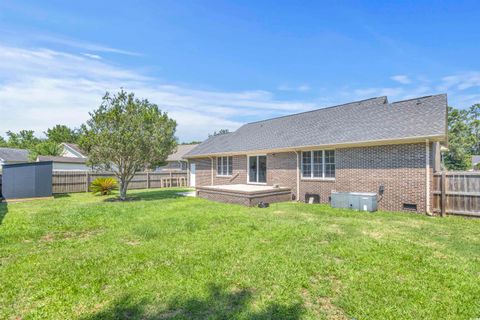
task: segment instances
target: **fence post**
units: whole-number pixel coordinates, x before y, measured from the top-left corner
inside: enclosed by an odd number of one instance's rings
[[[89,193],[87,192],[89,192],[90,176],[88,171],[86,171],[86,183],[85,192]]]
[[[442,171],[441,180],[441,215],[443,218],[446,214],[446,172],[444,171]]]
[[[148,170],[147,172],[147,189],[151,188],[150,187],[150,176]]]
[[[173,183],[172,185],[172,171],[170,171],[170,177],[169,182],[170,180],[169,185],[169,187],[172,187]]]

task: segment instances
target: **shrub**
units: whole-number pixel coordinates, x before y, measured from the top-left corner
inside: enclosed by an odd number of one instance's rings
[[[96,179],[91,183],[90,188],[93,194],[107,195],[111,194],[112,190],[114,190],[118,188],[118,184],[116,179],[112,178],[105,177],[101,177]]]

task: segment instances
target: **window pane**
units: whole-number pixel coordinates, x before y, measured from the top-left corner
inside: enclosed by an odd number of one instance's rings
[[[255,157],[249,157],[249,182],[257,182],[257,157],[253,156]]]
[[[312,171],[311,164],[311,152],[302,152],[302,176],[305,177],[311,177],[311,169]]]
[[[325,153],[325,163],[334,164],[335,162],[335,154],[334,150],[326,150]]]
[[[233,171],[233,157],[229,156],[231,157],[228,157],[228,168],[227,173],[228,175],[232,175]]]
[[[325,153],[325,177],[330,178],[334,178],[335,176],[335,151],[333,150],[326,150]]]
[[[322,175],[323,167],[323,162],[322,151],[314,151],[313,154],[313,177],[320,178],[324,175]]]
[[[227,175],[228,163],[227,165],[228,158],[226,157],[222,157],[222,162],[223,164],[222,169],[222,173],[223,175]]]
[[[222,158],[221,157],[217,157],[217,175],[221,175],[222,173],[221,166],[222,162]]]
[[[266,156],[260,156],[258,157],[258,161],[259,173],[258,182],[265,183],[266,181],[266,175],[267,163]]]
[[[328,178],[334,178],[335,176],[335,165],[333,164],[326,164],[325,169],[325,177]]]

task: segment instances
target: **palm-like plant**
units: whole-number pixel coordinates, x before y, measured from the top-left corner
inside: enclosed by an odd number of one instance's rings
[[[112,191],[118,188],[118,183],[116,179],[108,177],[101,177],[96,179],[91,183],[90,188],[93,194],[108,195],[110,195]]]

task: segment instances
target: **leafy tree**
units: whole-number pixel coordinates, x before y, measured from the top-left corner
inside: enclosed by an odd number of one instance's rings
[[[216,131],[215,130],[213,134],[209,134],[209,138],[211,137],[220,135],[230,133],[229,129],[220,129],[218,132]]]
[[[118,93],[113,95],[106,93],[99,108],[90,114],[91,118],[82,127],[82,136],[80,140],[80,146],[89,153],[89,164],[105,168],[110,168],[115,174],[120,184],[120,199],[125,201],[129,183],[136,172],[161,164],[176,147],[176,140],[174,136],[176,128],[176,122],[160,110],[157,105],[151,103],[147,100],[142,100],[135,98],[134,94],[122,90]]]
[[[179,144],[181,145],[188,145],[195,144],[199,144],[203,141],[198,141],[194,140],[189,142],[183,142]]]
[[[7,142],[1,135],[0,138],[0,147],[7,147]]]
[[[448,170],[466,170],[472,167],[471,158],[471,154],[480,154],[480,104],[476,104],[468,109],[462,110],[451,107],[448,108],[448,134],[449,150],[444,155],[444,161],[445,165]]]
[[[22,130],[17,133],[10,131],[7,132],[8,141],[7,144],[10,147],[14,148],[27,149],[31,150],[36,144],[40,143],[40,139],[34,136],[34,131],[32,130]]]
[[[80,134],[79,130],[70,128],[65,125],[57,125],[53,127],[48,129],[44,133],[49,141],[59,144],[64,142],[71,143],[77,143],[79,139]]]
[[[44,156],[48,155],[53,156],[60,156],[62,149],[60,145],[58,143],[46,140],[44,140],[37,144],[31,149],[30,150],[29,156],[30,160],[35,161],[39,155],[44,155]]]

